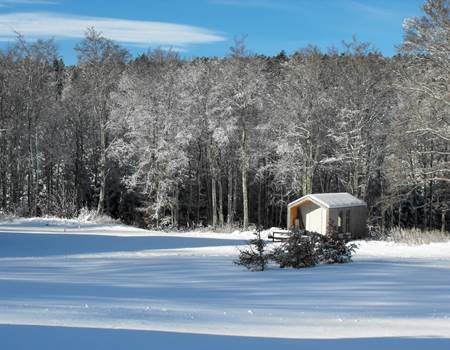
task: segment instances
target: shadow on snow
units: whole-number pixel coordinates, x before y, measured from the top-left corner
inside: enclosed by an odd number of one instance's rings
[[[60,234],[49,234],[14,232],[2,232],[0,235],[0,257],[41,257],[61,255],[86,254],[124,252],[128,252],[157,249],[167,249],[209,247],[246,244],[246,240],[238,240],[220,239],[174,236],[140,236],[127,237],[119,236],[97,235],[89,235],[72,233]]]
[[[213,335],[151,331],[108,329],[55,327],[11,325],[0,325],[0,337],[3,349],[27,350],[31,349],[44,349],[48,350],[55,349],[75,350],[84,349],[108,350],[143,349],[185,349],[208,350],[213,349],[217,350],[224,349],[257,349],[261,350],[276,349],[305,349],[366,350],[377,349],[390,350],[397,349],[419,350],[423,349],[444,350],[450,349],[450,338],[429,338],[399,337],[320,339],[292,339],[253,337]]]

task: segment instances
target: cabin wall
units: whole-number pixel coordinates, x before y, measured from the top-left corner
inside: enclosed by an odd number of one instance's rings
[[[367,236],[367,220],[368,212],[367,207],[354,207],[352,208],[351,217],[351,229],[352,237],[355,238],[362,238]]]
[[[342,228],[342,232],[351,232],[352,238],[358,238],[365,237],[367,233],[367,208],[363,206],[360,207],[338,208],[329,209],[329,218],[328,222],[332,221],[335,226],[338,226],[339,222],[339,216],[342,212],[341,222]],[[350,214],[350,218],[349,223],[347,223],[347,210]]]

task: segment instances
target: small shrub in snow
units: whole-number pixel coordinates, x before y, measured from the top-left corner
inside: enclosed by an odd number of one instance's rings
[[[261,238],[261,233],[259,229],[256,233],[256,238],[249,240],[249,246],[247,249],[241,250],[238,258],[235,262],[235,264],[243,266],[252,271],[265,271],[269,258],[265,251],[266,242]]]
[[[266,243],[261,237],[261,231],[257,231],[257,238],[249,241],[249,248],[241,251],[238,260],[234,263],[244,266],[253,271],[265,271],[268,261],[273,261],[282,268],[286,267],[299,268],[311,267],[321,263],[331,264],[336,263],[347,263],[351,261],[352,255],[356,248],[356,244],[346,244],[345,239],[333,229],[329,235],[323,235],[313,232],[302,230],[297,230],[290,233],[289,236],[285,241],[268,253],[265,252]]]
[[[331,233],[326,235],[321,236],[320,241],[320,246],[319,250],[318,255],[320,262],[328,264],[341,263],[346,263],[351,261],[352,255],[355,250],[357,246],[354,244],[346,244],[344,240],[340,238],[335,231],[331,231]]]
[[[298,230],[290,234],[289,238],[278,247],[273,250],[270,256],[271,260],[277,263],[282,268],[286,267],[301,268],[315,266],[319,261],[317,252],[318,252],[320,240],[319,235],[317,234],[306,231]]]

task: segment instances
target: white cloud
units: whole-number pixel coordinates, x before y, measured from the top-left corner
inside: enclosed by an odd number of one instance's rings
[[[92,26],[106,37],[118,42],[134,45],[151,45],[186,46],[192,44],[199,44],[223,41],[227,39],[220,34],[204,28],[167,22],[142,21],[111,18],[93,17],[43,12],[22,12],[18,13],[0,14],[0,40],[5,41],[13,39],[16,31],[30,39],[47,37],[64,38],[82,38],[87,28]]]

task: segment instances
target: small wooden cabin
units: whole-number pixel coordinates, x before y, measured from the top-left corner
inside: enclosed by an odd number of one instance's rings
[[[300,228],[315,232],[322,234],[326,234],[331,222],[342,233],[350,233],[353,238],[364,237],[367,233],[367,207],[365,202],[344,191],[343,193],[333,193],[311,194],[302,197],[288,204],[287,217],[287,229]]]

